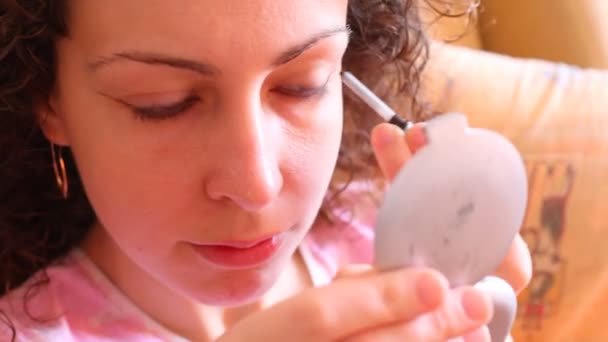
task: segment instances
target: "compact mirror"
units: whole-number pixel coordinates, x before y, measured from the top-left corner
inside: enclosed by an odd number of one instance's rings
[[[439,116],[427,122],[425,129],[429,143],[417,152],[399,172],[386,194],[378,215],[375,242],[375,265],[381,269],[392,269],[413,266],[424,266],[434,268],[446,276],[452,286],[475,285],[494,271],[505,257],[514,238],[522,225],[527,204],[528,188],[525,166],[519,152],[506,138],[492,131],[469,127],[465,116],[456,112]]]

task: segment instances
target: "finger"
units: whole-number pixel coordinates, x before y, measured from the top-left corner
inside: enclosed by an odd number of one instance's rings
[[[345,278],[360,277],[367,276],[375,272],[372,266],[368,264],[351,264],[353,265],[348,265],[340,269],[336,274],[334,280],[340,280]]]
[[[397,173],[411,155],[410,151],[405,140],[405,134],[403,130],[393,124],[383,123],[376,126],[373,130],[371,136],[371,144],[373,149],[379,166],[384,176],[389,182],[393,180]]]
[[[495,271],[494,274],[508,282],[518,295],[528,284],[532,275],[532,263],[530,253],[526,243],[518,233],[512,244],[506,257]]]
[[[443,306],[433,312],[425,314],[413,320],[374,329],[363,332],[346,339],[347,342],[398,341],[443,342],[447,340],[463,341],[462,336],[477,336],[472,334],[481,334],[477,330],[483,331],[483,327],[491,317],[492,311],[490,299],[482,291],[472,288],[465,288],[452,291]]]
[[[405,132],[394,125],[386,123],[382,123],[374,128],[371,137],[371,143],[380,167],[385,177],[391,182],[399,170],[410,157],[414,153],[427,144],[427,139],[423,123],[416,124]]]
[[[491,342],[491,336],[487,326],[484,326],[463,337],[463,342]]]
[[[401,321],[408,321],[426,312],[430,312],[442,305],[448,292],[447,280],[436,271],[411,268],[404,270],[375,274],[364,279],[345,279],[322,288],[309,289],[294,297],[257,314],[250,316],[236,324],[220,341],[232,341],[241,336],[248,336],[248,340],[263,341],[322,341],[339,340],[356,332]],[[267,326],[269,322],[273,322],[273,329],[259,329],[263,326]]]
[[[424,123],[417,123],[409,129],[406,133],[406,143],[412,154],[414,154],[421,148],[425,146],[429,142],[426,135]]]
[[[462,337],[450,339],[445,342],[492,342],[491,336],[489,330],[487,326],[482,326],[482,327]],[[503,342],[508,342],[507,340]]]
[[[477,329],[470,333],[464,336],[450,339],[445,342],[492,342],[491,337],[489,330],[487,326],[483,326]],[[508,341],[503,341],[506,342]]]

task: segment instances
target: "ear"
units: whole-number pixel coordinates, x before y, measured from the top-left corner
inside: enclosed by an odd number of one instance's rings
[[[66,132],[66,126],[62,115],[57,104],[56,98],[51,94],[46,101],[42,101],[35,107],[37,119],[41,129],[46,138],[53,144],[61,146],[68,146],[69,143]]]

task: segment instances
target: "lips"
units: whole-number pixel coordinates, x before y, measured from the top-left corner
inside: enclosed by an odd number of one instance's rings
[[[278,234],[272,236],[250,241],[231,241],[209,244],[192,245],[194,250],[208,263],[220,268],[227,269],[248,269],[258,267],[270,261],[276,254],[283,242],[283,234]]]

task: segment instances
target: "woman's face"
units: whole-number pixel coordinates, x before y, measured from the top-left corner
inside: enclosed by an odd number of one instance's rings
[[[270,287],[310,227],[320,207],[335,166],[342,130],[341,59],[348,42],[346,23],[347,0],[276,1],[272,0],[193,0],[171,1],[147,0],[70,1],[69,37],[58,41],[57,84],[49,102],[51,109],[44,128],[48,137],[57,144],[70,145],[89,198],[104,230],[122,255],[168,287],[208,304],[238,304],[254,299]]]

